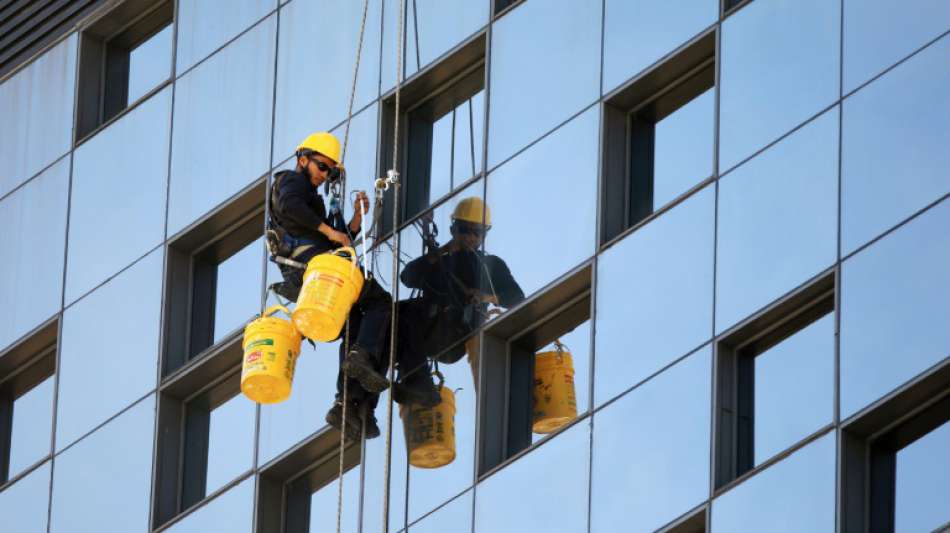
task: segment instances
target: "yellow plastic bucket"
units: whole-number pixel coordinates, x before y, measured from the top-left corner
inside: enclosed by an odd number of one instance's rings
[[[551,433],[577,417],[577,411],[574,378],[574,372],[571,354],[563,349],[561,344],[557,342],[557,350],[538,353],[535,360],[534,387],[533,432],[541,434]]]
[[[300,333],[310,339],[321,342],[330,342],[338,337],[352,306],[358,298],[364,282],[362,274],[356,260],[355,249],[348,247],[343,247],[332,252],[319,255],[310,260],[304,275],[303,284],[292,317],[294,325]],[[348,253],[348,258],[343,255]]]
[[[278,311],[291,315],[286,306],[274,305],[265,310],[261,316],[246,325],[242,344],[244,353],[242,366],[241,389],[245,396],[258,403],[269,404],[286,400],[290,395],[296,360],[300,352],[301,344],[301,337],[289,320],[271,316]]]
[[[426,408],[416,405],[400,405],[400,414],[403,424],[410,464],[420,468],[436,468],[444,466],[452,462],[456,456],[454,418],[456,410],[454,393],[444,385],[440,385],[441,403],[433,408]]]

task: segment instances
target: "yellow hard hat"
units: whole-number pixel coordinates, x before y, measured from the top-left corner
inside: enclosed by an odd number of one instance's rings
[[[306,137],[297,147],[296,151],[299,155],[301,151],[308,151],[317,152],[331,159],[336,163],[340,164],[340,159],[341,145],[338,139],[332,134],[328,132],[316,132]]]
[[[483,225],[487,227],[491,227],[491,211],[479,197],[469,197],[461,200],[456,206],[451,218],[454,220],[459,220],[475,224]]]

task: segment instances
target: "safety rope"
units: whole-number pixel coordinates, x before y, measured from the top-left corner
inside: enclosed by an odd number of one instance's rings
[[[346,431],[348,400],[348,377],[341,367],[342,377],[342,398],[339,451],[339,457],[337,516],[336,529],[337,533],[341,533],[344,490],[344,458]],[[369,0],[364,0],[354,67],[344,135],[344,139],[340,161],[342,167],[345,160],[348,144],[349,133],[352,119],[352,113],[356,92],[363,43],[368,10]],[[347,316],[345,328],[343,351],[345,359],[349,349],[350,322]],[[362,216],[362,204],[356,208],[360,211],[361,221],[361,234],[363,229]],[[364,264],[364,277],[365,279],[366,268]]]
[[[399,213],[399,198],[398,160],[400,105],[401,86],[403,77],[403,54],[404,22],[406,14],[406,0],[400,0],[400,7],[397,36],[396,69],[396,80],[394,110],[393,149],[392,166],[388,173],[388,180],[393,186],[393,215],[392,234],[393,244],[396,251],[393,255],[392,268],[393,290],[396,290],[398,279],[399,255],[399,233],[398,229]],[[386,453],[384,465],[384,491],[382,515],[382,533],[389,533],[389,522],[388,518],[390,501],[393,407],[394,399],[391,389],[388,399],[386,445]],[[387,374],[392,382],[395,383],[395,353],[397,330],[397,304],[395,296],[392,303],[391,322],[389,364]]]

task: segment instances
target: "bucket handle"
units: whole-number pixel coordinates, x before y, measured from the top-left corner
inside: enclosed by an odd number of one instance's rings
[[[556,348],[557,356],[558,365],[563,363],[563,355],[566,350],[567,352],[567,347],[558,339],[554,341],[554,342]]]
[[[291,313],[285,305],[276,304],[271,306],[264,310],[264,312],[260,315],[263,317],[274,315],[277,311],[281,311],[290,318]]]

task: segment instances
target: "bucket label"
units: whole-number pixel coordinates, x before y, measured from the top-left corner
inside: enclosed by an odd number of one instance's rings
[[[259,339],[248,344],[245,349],[246,350],[259,346],[271,346],[275,343],[273,339]]]
[[[261,351],[256,351],[246,355],[246,362],[248,363],[252,363],[260,359],[262,354]]]

